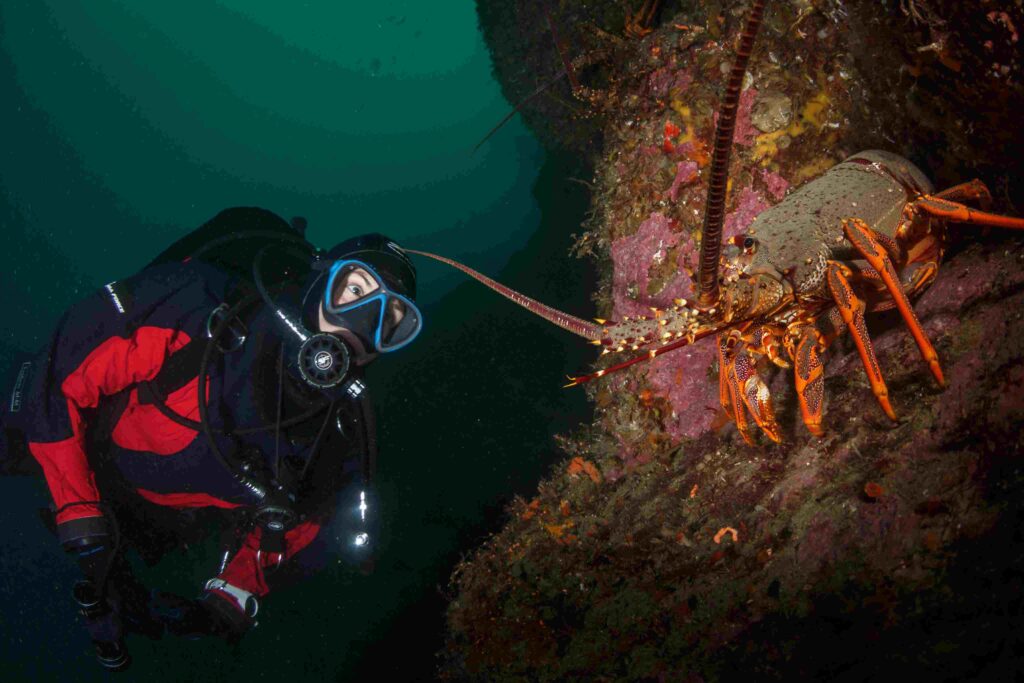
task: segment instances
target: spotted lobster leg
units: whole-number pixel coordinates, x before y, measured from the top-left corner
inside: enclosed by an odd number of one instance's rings
[[[889,400],[887,387],[881,373],[866,327],[864,317],[865,304],[856,295],[851,287],[849,279],[852,273],[848,267],[838,262],[829,261],[826,273],[828,287],[838,307],[840,315],[850,331],[867,374],[872,390],[885,413],[893,420],[897,419]]]
[[[735,420],[742,437],[749,446],[755,442],[750,434],[746,416],[748,412],[760,429],[774,442],[781,443],[781,433],[774,413],[768,388],[758,374],[755,361],[750,353],[770,354],[771,345],[761,341],[773,339],[774,335],[763,326],[756,329],[748,336],[742,336],[736,330],[719,335],[720,391],[722,405]],[[749,346],[747,338],[754,344]]]
[[[968,182],[937,195],[924,195],[907,204],[907,212],[927,215],[951,221],[1014,229],[1024,229],[1024,219],[1000,215],[973,209],[957,201],[946,198],[951,196],[966,199],[976,198],[969,194],[972,190],[977,191],[977,185],[985,186],[978,181],[975,186]],[[990,198],[986,188],[978,198]]]
[[[972,180],[956,185],[936,193],[933,196],[937,198],[954,202],[974,201],[980,204],[983,209],[987,209],[992,204],[992,199],[991,194],[986,185],[979,179]]]
[[[934,347],[926,336],[900,283],[899,278],[888,252],[877,238],[875,233],[862,219],[852,218],[843,221],[843,230],[847,239],[866,260],[880,277],[909,329],[922,355],[940,386],[945,384],[943,374]]]
[[[791,328],[786,347],[793,360],[794,380],[803,421],[810,432],[817,437],[823,436],[822,418],[824,398],[824,367],[822,361],[822,355],[838,337],[845,325],[836,307],[830,307],[823,317],[819,317],[809,324],[796,324]]]
[[[729,335],[724,333],[717,336],[719,364],[719,380],[720,402],[724,410],[734,421],[741,436],[747,445],[754,446],[755,442],[750,430],[746,411],[741,400],[739,383],[735,373],[734,367],[736,359],[734,340],[730,339]]]
[[[815,436],[821,437],[825,434],[821,424],[824,399],[824,376],[818,341],[811,328],[807,328],[801,336],[796,348],[794,367],[795,384],[803,421],[808,430]]]

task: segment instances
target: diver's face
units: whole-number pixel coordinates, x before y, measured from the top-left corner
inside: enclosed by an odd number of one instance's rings
[[[347,274],[342,282],[335,286],[333,306],[339,307],[359,300],[371,294],[379,289],[378,281],[363,268],[355,268]],[[347,329],[328,322],[321,307],[319,311],[319,331],[340,335],[356,352],[356,363],[362,365],[375,358],[379,354],[366,349],[357,336]],[[390,325],[395,326],[404,318],[405,312],[397,300],[392,299],[389,303],[386,314],[390,319]]]

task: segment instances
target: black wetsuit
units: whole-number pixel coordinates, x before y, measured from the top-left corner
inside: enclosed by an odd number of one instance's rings
[[[287,372],[281,332],[271,310],[254,296],[252,306],[243,306],[238,317],[245,327],[245,340],[236,350],[212,352],[206,369],[208,421],[219,449],[232,461],[229,468],[213,453],[199,422],[197,350],[204,349],[211,312],[222,303],[234,304],[250,292],[243,278],[210,264],[210,259],[163,260],[130,278],[110,284],[72,308],[62,318],[47,349],[39,357],[21,389],[18,410],[4,421],[23,432],[33,457],[40,463],[57,509],[56,521],[59,538],[66,546],[105,531],[110,507],[89,502],[105,502],[116,485],[118,501],[176,509],[221,509],[236,522],[264,502],[231,468],[248,461],[255,480],[284,482],[293,499],[287,505],[298,516],[272,549],[260,540],[265,531],[256,523],[245,527],[217,577],[225,586],[211,590],[242,610],[239,594],[266,595],[268,568],[301,561],[317,547],[339,540],[325,538],[324,529],[340,500],[355,507],[368,470],[365,416],[351,400],[329,400]],[[224,212],[214,220],[242,231],[260,220],[284,221],[259,209],[237,209]],[[239,340],[230,333],[218,343],[228,349]]]

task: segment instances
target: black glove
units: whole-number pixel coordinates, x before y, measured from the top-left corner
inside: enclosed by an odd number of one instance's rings
[[[138,633],[152,639],[158,639],[163,636],[164,626],[150,611],[150,592],[136,579],[129,563],[106,542],[75,548],[78,565],[86,580],[92,587],[97,596],[102,596],[107,607],[127,631]]]
[[[241,638],[254,624],[253,619],[219,597],[207,592],[197,599],[189,599],[170,593],[159,592],[155,595],[153,604],[155,613],[171,634],[188,639],[196,639],[206,636],[218,637],[232,644],[237,643]]]

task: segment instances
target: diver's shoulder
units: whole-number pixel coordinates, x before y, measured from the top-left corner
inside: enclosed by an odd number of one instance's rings
[[[218,304],[231,285],[230,278],[224,273],[202,262],[170,262],[148,266],[127,277],[107,283],[98,293],[100,299],[111,297],[116,299],[118,313],[132,319],[152,316],[158,309],[169,307],[178,311],[199,307],[207,307]]]
[[[163,263],[146,267],[129,279],[140,285],[151,283],[158,286],[177,288],[186,286],[196,283],[200,283],[215,287],[226,284],[232,279],[230,275],[222,270],[202,260],[196,259],[183,261]]]

